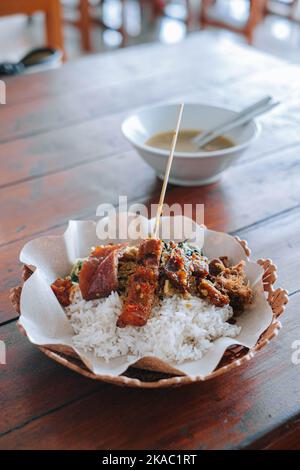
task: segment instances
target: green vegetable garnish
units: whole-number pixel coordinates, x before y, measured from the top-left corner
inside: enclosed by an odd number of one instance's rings
[[[82,267],[83,261],[85,260],[81,259],[78,259],[74,264],[71,271],[70,276],[72,282],[74,283],[78,283],[79,281],[79,274]]]

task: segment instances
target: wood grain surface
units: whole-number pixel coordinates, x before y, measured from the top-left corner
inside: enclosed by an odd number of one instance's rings
[[[1,106],[0,147],[0,257],[1,261],[0,302],[0,338],[7,346],[7,365],[0,365],[0,449],[191,449],[300,448],[300,365],[294,365],[291,360],[293,341],[300,339],[299,299],[300,234],[300,123],[299,90],[300,68],[257,52],[253,49],[214,39],[208,32],[190,36],[184,43],[172,46],[151,45],[134,47],[108,54],[88,57],[55,70],[7,80],[7,105]],[[126,194],[130,200],[147,203],[156,202],[161,185],[154,173],[129,146],[119,131],[122,119],[134,108],[164,101],[198,101],[235,108],[242,107],[267,93],[281,100],[283,105],[262,119],[262,136],[225,175],[219,184],[193,188],[168,187],[166,202],[205,203],[205,223],[211,228],[230,232],[248,240],[254,259],[270,257],[278,265],[280,285],[290,291],[290,300],[279,337],[258,354],[253,361],[229,374],[207,382],[172,390],[129,390],[95,382],[84,378],[51,361],[19,334],[16,327],[16,315],[9,303],[9,288],[19,284],[20,274],[19,251],[25,242],[39,235],[62,233],[69,218],[94,218],[96,206],[102,202],[118,203],[118,194]]]

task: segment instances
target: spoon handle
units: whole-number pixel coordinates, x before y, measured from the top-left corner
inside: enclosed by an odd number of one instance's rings
[[[239,120],[243,117],[268,104],[272,100],[272,96],[266,96],[257,102],[251,105],[238,113],[233,117],[212,129],[206,132],[199,134],[191,140],[198,145],[202,145],[202,141],[211,135],[214,135],[219,132],[222,132],[223,127],[235,122]]]
[[[221,135],[235,128],[243,125],[247,123],[252,119],[256,117],[269,111],[278,105],[281,102],[275,102],[268,104],[257,109],[256,109],[250,113],[244,115],[233,121],[227,123],[221,127],[216,131],[211,132],[200,139],[200,137],[196,142],[200,148]]]

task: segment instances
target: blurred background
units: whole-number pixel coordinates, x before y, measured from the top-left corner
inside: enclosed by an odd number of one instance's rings
[[[122,47],[129,47],[136,44],[157,41],[164,43],[175,43],[181,41],[193,31],[208,30],[226,40],[242,43],[248,43],[259,49],[284,58],[293,62],[300,62],[300,1],[295,0],[83,0],[0,0],[0,61],[17,61],[27,51],[37,46],[46,45],[61,47],[65,52],[65,60],[72,60],[82,55],[107,51]]]

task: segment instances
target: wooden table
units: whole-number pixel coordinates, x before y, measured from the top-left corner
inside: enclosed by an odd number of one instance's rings
[[[209,33],[202,33],[174,46],[148,45],[82,59],[57,70],[7,80],[7,105],[1,106],[0,147],[1,162],[0,183],[0,224],[1,279],[0,296],[0,337],[7,345],[7,365],[0,365],[1,449],[179,449],[300,448],[300,366],[292,363],[292,343],[300,338],[299,318],[300,284],[299,278],[300,258],[300,113],[299,98],[300,68],[247,48],[214,39]],[[148,202],[157,199],[161,184],[153,172],[137,155],[121,135],[120,124],[127,112],[134,108],[163,101],[196,100],[240,108],[265,94],[271,94],[283,101],[282,106],[263,118],[263,131],[260,138],[233,168],[229,170],[219,184],[193,188],[168,187],[167,202],[205,203],[205,221],[208,227],[230,232],[248,240],[255,258],[270,257],[279,267],[279,283],[290,291],[290,300],[279,337],[262,350],[250,363],[214,380],[177,389],[151,390],[124,389],[86,379],[51,361],[19,334],[16,327],[16,316],[8,300],[9,288],[18,284],[20,276],[19,250],[26,241],[42,234],[62,234],[68,219],[94,217],[96,206],[102,202],[118,203],[118,194],[127,194],[130,201]]]

